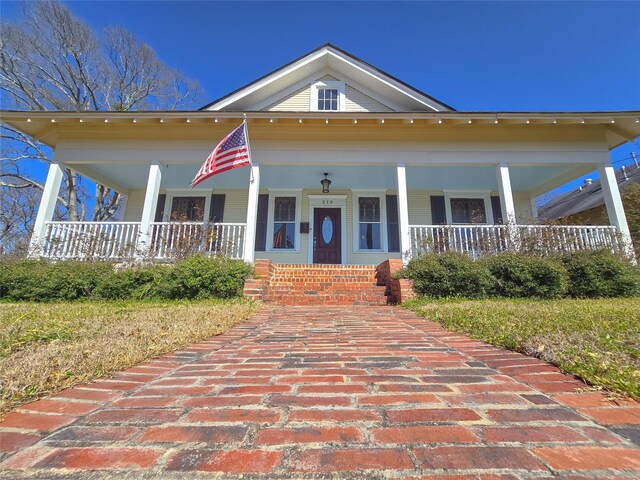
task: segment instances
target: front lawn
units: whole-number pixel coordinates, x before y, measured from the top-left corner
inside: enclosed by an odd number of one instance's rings
[[[556,365],[566,372],[579,376],[589,384],[635,397],[640,399],[640,298],[613,298],[609,299],[515,300],[498,299],[484,300],[444,300],[422,299],[409,302],[404,305],[425,317],[446,327],[492,344],[538,357]]]
[[[0,303],[0,414],[20,404],[38,397],[130,367],[152,357],[167,353],[224,332],[257,311],[257,305],[243,301],[187,301],[67,302],[42,304],[26,303]]]

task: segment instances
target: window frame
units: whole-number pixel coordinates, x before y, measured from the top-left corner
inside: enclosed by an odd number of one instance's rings
[[[172,222],[171,217],[171,208],[173,203],[173,199],[177,197],[202,197],[205,199],[203,216],[203,222],[191,221],[195,223],[207,223],[209,217],[212,189],[196,189],[192,190],[176,189],[165,189],[164,192],[166,194],[165,205],[162,222],[164,223],[168,222]]]
[[[491,190],[477,190],[475,191],[444,191],[446,220],[448,225],[493,225],[494,223],[493,213],[491,203]],[[451,200],[454,199],[483,199],[486,219],[486,223],[453,223],[452,218],[452,211]]]
[[[345,83],[341,81],[323,81],[321,80],[311,84],[310,107],[310,111],[330,113],[335,112],[344,112],[346,100],[345,95]],[[320,89],[336,89],[338,92],[338,110],[320,110],[318,107],[318,93]]]
[[[271,252],[300,252],[300,237],[299,226],[301,221],[302,195],[302,189],[278,189],[276,190],[269,190],[269,200],[267,222],[267,238],[265,250]],[[275,199],[278,197],[295,197],[296,201],[295,210],[294,233],[294,248],[273,248],[273,240],[275,220]]]
[[[352,208],[353,248],[353,253],[383,253],[388,251],[388,232],[386,227],[387,223],[386,200],[387,190],[359,190],[352,189]],[[360,249],[360,235],[359,198],[375,197],[379,199],[380,209],[380,249]]]

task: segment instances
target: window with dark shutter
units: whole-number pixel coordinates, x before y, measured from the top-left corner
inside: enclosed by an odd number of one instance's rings
[[[158,197],[156,210],[154,218],[154,222],[162,222],[163,218],[166,200],[166,194],[159,194]]]
[[[209,221],[213,223],[222,223],[224,220],[224,218],[225,194],[211,194],[211,200],[209,216]]]
[[[386,195],[387,224],[388,236],[388,252],[400,252],[399,224],[399,216],[397,195]]]
[[[446,217],[445,204],[445,196],[431,196],[430,199],[431,206],[432,224],[435,225],[443,225],[447,223]]]
[[[500,197],[498,196],[492,196],[491,199],[491,203],[494,221],[494,224],[504,224],[502,216],[501,205]]]
[[[256,227],[255,251],[266,251],[266,239],[268,215],[269,194],[260,194],[258,198],[257,218]]]

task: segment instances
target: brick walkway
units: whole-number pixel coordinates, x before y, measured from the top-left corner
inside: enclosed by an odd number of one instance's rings
[[[267,310],[223,335],[123,372],[114,378],[71,389],[19,408],[2,422],[0,478],[200,478],[194,472],[219,472],[219,477],[318,478],[457,478],[497,479],[566,477],[575,478],[638,478],[640,470],[639,428],[640,410],[639,404],[613,405],[597,393],[572,393],[584,385],[538,360],[501,350],[450,332],[399,307],[290,307]]]

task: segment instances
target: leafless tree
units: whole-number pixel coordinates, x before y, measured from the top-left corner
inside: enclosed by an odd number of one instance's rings
[[[98,35],[59,1],[24,2],[21,20],[15,23],[0,22],[0,100],[2,109],[88,111],[111,110],[166,110],[192,107],[199,102],[201,92],[198,84],[162,62],[150,46],[138,40],[126,29],[119,27],[108,27]],[[51,162],[51,152],[48,147],[5,124],[0,124],[1,162],[0,178],[3,192],[11,190],[21,195],[32,195],[43,188],[42,183],[19,170],[26,161]],[[70,169],[66,169],[59,198],[63,217],[72,220],[85,220],[85,204],[88,194],[83,188],[82,178]],[[92,220],[107,220],[117,212],[122,199],[121,194],[97,183],[95,190],[95,205],[91,216]]]

